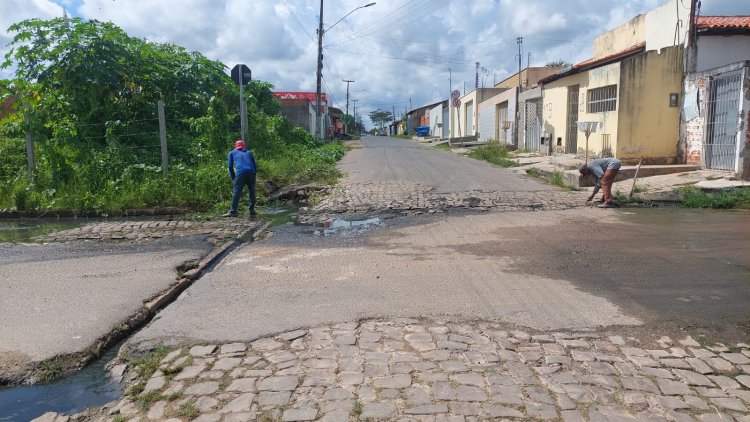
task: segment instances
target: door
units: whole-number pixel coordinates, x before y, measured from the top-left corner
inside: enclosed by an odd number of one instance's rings
[[[450,117],[449,116],[449,112],[450,108],[445,106],[442,110],[442,138],[447,138],[449,137],[448,132],[450,123],[449,122]]]
[[[707,115],[706,132],[703,152],[704,168],[731,171],[736,171],[737,149],[737,141],[739,129],[740,98],[742,89],[742,73],[713,78],[710,82]]]
[[[474,132],[474,111],[473,102],[469,102],[466,106],[465,123],[466,132],[466,136],[473,136]]]
[[[524,104],[524,146],[529,151],[539,151],[541,148],[541,122],[542,118],[541,111],[541,103],[537,101],[526,101]]]
[[[568,88],[568,105],[566,143],[566,153],[573,154],[577,154],[577,136],[578,130],[577,126],[579,102],[579,85],[575,85]]]

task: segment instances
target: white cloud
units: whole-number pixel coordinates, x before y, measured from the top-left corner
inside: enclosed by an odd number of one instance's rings
[[[515,37],[524,36],[522,56],[525,66],[531,51],[533,66],[560,59],[575,62],[591,57],[591,43],[594,37],[658,5],[662,0],[565,0],[473,0],[469,1],[441,0],[378,0],[376,5],[355,12],[331,29],[331,25],[355,8],[370,0],[325,0],[324,75],[324,90],[333,96],[336,106],[345,108],[346,85],[341,79],[353,79],[349,98],[358,99],[357,108],[365,112],[380,108],[402,112],[405,107],[431,103],[448,96],[448,68],[452,71],[454,88],[473,87],[476,60],[488,71],[480,76],[489,85],[494,77],[499,80],[516,71],[518,48]],[[75,15],[85,18],[111,21],[131,34],[160,42],[171,42],[202,53],[231,67],[241,61],[252,68],[254,77],[271,82],[280,90],[314,90],[317,46],[318,1],[305,0],[56,0]],[[62,15],[62,8],[49,0],[0,0],[0,40],[5,44],[9,39],[4,30],[12,22],[31,17],[47,18]],[[738,13],[737,0],[703,0],[703,14]]]

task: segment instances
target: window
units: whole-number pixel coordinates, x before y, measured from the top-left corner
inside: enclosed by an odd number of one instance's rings
[[[599,113],[611,111],[616,111],[617,93],[617,84],[605,87],[588,90],[588,113]]]

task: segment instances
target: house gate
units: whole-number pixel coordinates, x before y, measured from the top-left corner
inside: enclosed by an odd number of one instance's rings
[[[706,131],[703,146],[703,168],[734,171],[737,157],[737,141],[740,124],[739,120],[740,108],[740,99],[742,91],[742,73],[738,73],[712,78],[709,83],[709,88]]]
[[[577,123],[578,119],[579,97],[579,85],[568,87],[568,102],[567,125],[567,132],[566,153],[573,154],[577,154],[577,138],[578,128]]]
[[[541,132],[542,110],[542,106],[540,101],[526,101],[524,109],[524,146],[527,151],[539,151],[541,148]]]

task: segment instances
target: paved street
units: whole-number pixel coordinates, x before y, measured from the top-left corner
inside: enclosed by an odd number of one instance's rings
[[[153,386],[178,400],[161,402],[150,409],[151,416],[174,415],[180,405],[196,406],[205,420],[250,420],[261,417],[291,420],[401,419],[406,420],[473,420],[491,418],[590,420],[695,420],[746,418],[750,395],[742,383],[748,380],[748,331],[750,287],[747,283],[750,258],[744,251],[750,229],[747,212],[725,213],[671,209],[601,210],[576,204],[554,210],[503,211],[500,206],[481,213],[458,206],[441,207],[442,212],[383,219],[376,226],[334,230],[327,236],[316,235],[304,227],[278,227],[273,237],[237,249],[130,340],[127,347],[149,349],[157,345],[238,343],[221,350],[210,347],[183,369],[164,362],[166,372],[188,371],[183,377],[156,373]],[[360,186],[359,177],[377,177],[372,183],[401,184],[403,193],[416,184],[432,192],[441,182],[423,175],[437,173],[424,170],[418,183],[396,179],[411,170],[386,170],[381,159],[372,158],[358,163],[359,173],[343,179],[341,186]],[[391,151],[381,140],[363,142],[375,146],[351,154],[391,157],[396,150],[413,150],[411,159],[426,169],[436,169],[443,153],[396,142]],[[508,188],[548,189],[551,204],[560,192],[474,160],[454,156],[458,167],[479,165]],[[126,414],[144,415],[125,399],[116,408]],[[470,184],[466,173],[453,176]],[[505,194],[540,194],[521,190]],[[186,347],[174,355],[194,353]],[[341,168],[354,165],[348,156]]]
[[[746,252],[750,213],[701,210],[627,208],[606,211],[582,205],[587,192],[566,192],[479,161],[421,147],[408,141],[370,138],[346,157],[340,167],[353,171],[305,219],[341,211],[347,216],[372,217],[372,225],[327,229],[285,225],[271,229],[274,235],[234,250],[126,342],[124,351],[150,350],[160,345],[176,348],[153,375],[139,381],[139,368],[119,366],[115,372],[125,371],[126,387],[138,385],[158,400],[140,408],[130,397],[87,418],[108,421],[111,413],[154,420],[183,417],[187,409],[201,421],[268,420],[382,420],[467,421],[497,418],[541,420],[747,420],[750,413],[749,279],[750,257]],[[452,166],[451,181],[443,181],[440,166]],[[96,236],[91,228],[80,236]]]

